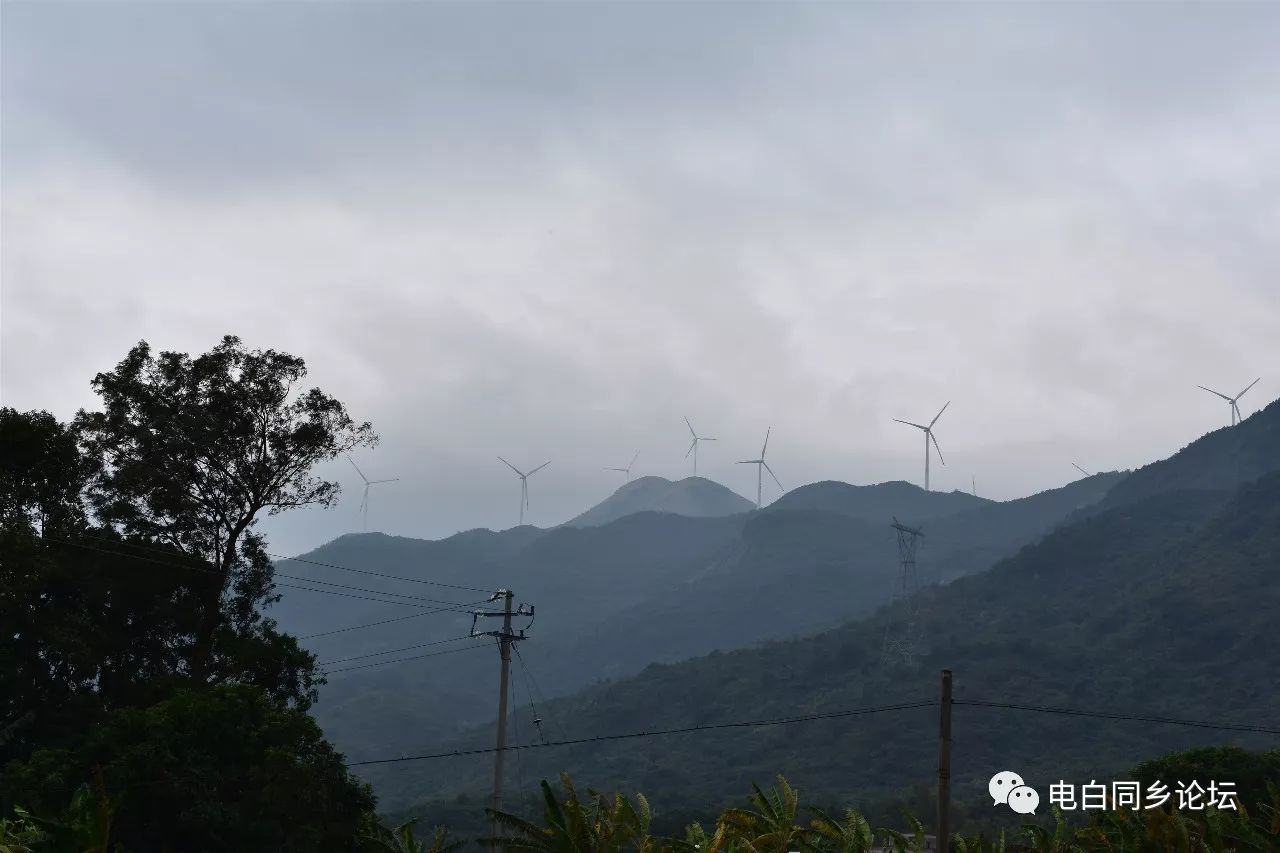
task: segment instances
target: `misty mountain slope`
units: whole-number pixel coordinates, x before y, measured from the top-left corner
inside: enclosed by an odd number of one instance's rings
[[[1138,469],[1116,487],[1096,508],[1101,510],[1173,489],[1231,489],[1280,469],[1280,400],[1276,400],[1235,426],[1222,428],[1209,433],[1192,442],[1176,454]]]
[[[566,526],[582,527],[601,525],[638,512],[661,512],[693,517],[725,516],[754,510],[754,504],[720,484],[701,477],[690,477],[675,482],[655,475],[636,478],[622,486],[603,502],[565,523]]]
[[[916,523],[994,503],[990,500],[959,491],[947,492],[926,491],[903,480],[864,486],[859,486],[837,481],[824,481],[803,486],[786,493],[768,507],[768,511],[815,509],[846,515],[878,523],[892,516],[909,517]]]
[[[627,676],[656,661],[671,662],[778,638],[817,633],[872,611],[890,597],[897,563],[896,542],[888,514],[874,522],[826,511],[776,509],[760,513],[701,519],[654,513],[633,514],[600,527],[560,528],[542,534],[493,569],[538,609],[537,623],[522,651],[544,690],[555,696],[601,679]],[[485,653],[453,655],[336,675],[323,692],[314,714],[337,745],[352,755],[393,754],[418,748],[492,714],[493,663]],[[1052,528],[1071,510],[1100,498],[1119,475],[1102,475],[1018,501],[993,503],[957,493],[938,496],[903,483],[902,493],[921,498],[918,506],[901,499],[898,506],[908,521],[941,505],[974,507],[951,514],[962,520],[949,528],[929,529],[919,566],[926,582],[986,568]],[[306,643],[327,660],[465,635],[469,618],[442,614]],[[404,607],[393,607],[382,617],[402,615]]]
[[[609,677],[623,676],[653,662],[672,662],[717,649],[728,650],[771,639],[816,633],[870,612],[890,598],[898,566],[897,542],[887,514],[872,522],[829,511],[771,509],[746,519],[741,537],[701,571],[663,596],[642,602],[581,627],[573,636],[529,644],[528,656],[546,659],[544,680],[558,690],[568,688],[584,669]],[[925,538],[917,557],[923,583],[939,582],[987,568],[1047,532],[1074,511],[1101,499],[1124,474],[1101,474],[1026,498],[1000,503],[981,501],[976,507],[924,522]],[[904,520],[915,522],[917,507],[901,499],[897,504]],[[571,653],[574,670],[555,663]],[[930,495],[917,487],[904,484],[907,494]],[[920,512],[940,505],[925,498]],[[616,635],[629,639],[624,645],[612,640]]]
[[[462,725],[491,716],[496,660],[491,641],[473,641],[485,650],[417,659],[413,655],[462,648],[463,643],[418,651],[413,646],[465,636],[471,630],[471,617],[463,613],[436,613],[363,630],[304,641],[324,662],[343,661],[331,669],[374,662],[378,659],[344,662],[354,656],[406,648],[383,659],[408,658],[404,663],[332,674],[313,713],[330,738],[351,755],[398,749],[408,738],[416,742],[454,732]],[[582,528],[563,527],[547,531],[501,562],[485,566],[517,593],[516,603],[534,603],[537,615],[533,635],[541,639],[578,636],[578,626],[665,592],[676,581],[693,573],[739,535],[742,517],[696,518],[649,512],[634,514],[602,526]],[[398,605],[382,605],[369,621],[398,618],[417,611]],[[472,593],[428,589],[426,594],[463,602]],[[584,672],[574,687],[588,683],[594,674]],[[496,620],[486,619],[480,630],[494,630]],[[349,616],[336,624],[353,624]]]
[[[928,650],[916,668],[883,663],[880,652],[885,630],[900,621],[895,609],[817,636],[648,668],[637,676],[545,704],[538,711],[578,737],[829,711],[936,698],[937,670],[954,669],[956,698],[1276,725],[1275,676],[1280,669],[1280,583],[1280,475],[1273,474],[1234,493],[1178,490],[1152,496],[1062,527],[994,568],[928,591],[922,603]],[[936,707],[787,726],[670,736],[529,753],[523,773],[532,780],[566,769],[584,784],[647,790],[659,809],[710,809],[736,797],[747,780],[767,781],[780,771],[817,801],[870,802],[932,779],[936,766]],[[1054,779],[1109,779],[1144,757],[1207,742],[1259,743],[1259,737],[1176,727],[958,706],[954,718],[953,791],[959,813],[987,814],[986,781],[995,770],[1012,765],[1041,788]],[[434,792],[437,799],[481,791],[490,768],[482,762],[461,757],[371,772],[391,803],[414,792]],[[493,731],[487,726],[445,748],[487,744]]]

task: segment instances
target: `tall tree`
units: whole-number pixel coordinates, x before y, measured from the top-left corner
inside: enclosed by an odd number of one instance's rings
[[[247,350],[236,336],[227,336],[209,352],[194,358],[179,352],[154,353],[143,340],[112,371],[98,374],[91,385],[104,404],[102,412],[78,412],[74,426],[88,455],[98,464],[87,489],[94,516],[125,536],[166,544],[209,565],[213,580],[206,585],[191,656],[192,675],[200,681],[218,680],[212,666],[215,636],[232,611],[246,612],[254,595],[264,593],[260,561],[244,558],[246,536],[259,517],[306,505],[332,505],[339,492],[338,484],[312,476],[314,466],[359,446],[372,446],[378,441],[369,423],[355,424],[340,402],[316,388],[301,389],[307,371],[303,359],[273,350]]]

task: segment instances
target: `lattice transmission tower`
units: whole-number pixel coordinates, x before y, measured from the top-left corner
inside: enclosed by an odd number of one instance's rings
[[[919,590],[920,586],[915,556],[924,533],[918,529],[903,525],[894,517],[892,527],[896,530],[899,559],[899,567],[895,581],[891,604],[892,612],[900,615],[900,620],[890,624],[886,630],[882,653],[885,664],[914,664],[925,651],[924,629],[920,616]]]

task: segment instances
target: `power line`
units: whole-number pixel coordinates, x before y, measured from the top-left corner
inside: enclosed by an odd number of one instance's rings
[[[412,606],[417,602],[442,605],[443,609],[463,613],[472,613],[468,603],[447,601],[380,590],[357,587],[276,572],[272,576],[356,592],[385,596],[391,599],[405,598],[409,601],[368,598],[364,599],[382,603]],[[48,540],[74,547],[97,552],[221,577],[223,573],[211,568],[159,559],[129,552],[104,548],[55,537],[40,537]],[[277,586],[327,594],[341,595],[354,598],[366,598],[363,596],[346,594],[323,589],[316,589],[285,583],[276,583]],[[183,554],[182,558],[194,560],[200,559]],[[128,547],[133,543],[120,543]]]
[[[875,707],[775,719],[709,724],[661,730],[597,736],[577,739],[509,746],[505,749],[536,749],[667,735],[719,729],[760,727],[838,718],[935,706],[936,702],[930,700]],[[496,747],[488,747],[424,755],[356,762],[351,762],[346,766],[353,767],[494,753],[498,751]]]
[[[492,589],[472,587],[357,568],[314,560],[299,556],[287,556],[265,551],[265,555],[283,562],[296,562],[370,576],[472,592],[491,593]],[[173,553],[167,549],[142,543],[130,542],[124,543],[130,547],[167,553]],[[183,555],[195,559],[201,559],[190,555]]]
[[[1269,727],[1260,725],[1226,723],[1140,715],[1056,707],[1036,706],[974,700],[953,699],[951,704],[969,706],[1086,717],[1101,719],[1167,724],[1227,731],[1249,732],[1280,735],[1280,728]]]
[[[361,574],[403,581],[437,586],[465,591],[484,593],[491,593],[491,589],[478,588],[441,582],[384,573],[338,565],[324,562],[307,559],[297,556],[291,557],[265,552],[269,556],[284,561],[299,562]]]
[[[456,612],[450,607],[424,610],[414,614],[341,628],[298,637],[299,640],[305,640],[328,636],[341,633],[369,628],[391,623],[398,622],[444,612]],[[486,602],[482,600],[473,604],[481,604]]]
[[[517,644],[514,648],[517,660],[520,666],[525,679],[526,690],[534,716],[538,731],[540,740],[545,741],[539,716],[534,703],[534,691],[538,694],[540,701],[544,701],[544,708],[546,703],[546,696],[538,685],[531,670],[524,660]],[[553,718],[553,722],[562,737],[567,738],[567,731],[559,724],[558,719]]]
[[[420,655],[386,661],[379,661],[333,670],[329,670],[324,673],[326,675],[355,670],[416,660],[474,650],[488,647],[486,643],[478,643],[473,645]]]
[[[649,737],[719,729],[760,727],[805,722],[935,706],[936,702],[931,700],[784,718],[712,724],[661,730],[636,732],[521,745],[506,749],[530,749]],[[1167,724],[1219,730],[1280,735],[1280,728],[1259,725],[1228,723],[1057,707],[1024,705],[990,701],[953,699],[951,704],[1029,712],[1046,713],[1123,721]],[[459,751],[349,763],[351,767],[466,756],[496,752],[496,748],[479,748]]]
[[[432,646],[440,645],[474,638],[470,634],[456,637],[418,644],[410,646],[378,652],[374,652],[350,657],[322,662],[316,665],[323,666],[391,654]]]
[[[468,606],[462,603],[440,600],[381,590],[372,590],[308,577],[287,574],[277,571],[273,569],[273,576],[287,579],[333,587],[415,600],[436,604],[451,606]],[[217,570],[207,566],[207,561],[197,556],[180,552],[175,554],[172,550],[144,543],[128,542],[120,542],[120,546],[159,553],[169,556],[175,556],[201,564],[200,570],[221,575]],[[74,546],[80,546],[73,541],[54,539]],[[383,575],[389,577],[405,580],[396,576]],[[125,552],[119,552],[127,556],[133,556]],[[475,590],[482,592],[486,590]]]

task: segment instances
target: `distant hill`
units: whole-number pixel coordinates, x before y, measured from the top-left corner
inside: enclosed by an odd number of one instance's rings
[[[1280,472],[1232,489],[1173,489],[1122,503],[1060,528],[991,569],[927,591],[920,598],[927,645],[916,666],[883,661],[881,649],[885,631],[901,625],[901,611],[892,607],[828,633],[646,669],[634,677],[541,705],[538,714],[572,727],[572,737],[694,726],[936,699],[938,670],[954,669],[956,699],[1275,726],[1275,674],[1280,667],[1280,588]],[[592,744],[590,749],[538,750],[525,757],[524,778],[540,779],[565,769],[585,786],[651,792],[656,810],[675,824],[734,801],[747,781],[767,782],[779,771],[816,802],[883,803],[930,782],[936,772],[936,706],[789,726],[721,731]],[[1274,744],[1269,737],[1175,726],[959,706],[953,721],[952,793],[957,825],[992,819],[986,783],[994,769],[1012,765],[1039,788],[1054,780],[1116,779],[1141,758],[1197,745],[1232,742],[1251,748]],[[490,767],[477,759],[457,758],[401,769],[399,791],[436,792],[437,800],[412,810],[435,821],[466,796],[480,797]],[[437,748],[449,750],[487,743],[493,730],[489,726]],[[1259,451],[1267,469],[1280,453],[1279,442]]]
[[[566,526],[579,527],[598,526],[638,512],[664,512],[690,517],[721,517],[754,510],[754,504],[720,484],[701,477],[692,477],[674,481],[655,476],[644,476],[625,484],[604,501],[566,523]]]
[[[880,522],[890,516],[899,516],[917,523],[941,516],[996,503],[961,491],[945,492],[926,491],[915,485],[902,481],[894,481],[873,485],[859,486],[837,481],[823,481],[801,487],[787,493],[768,507],[769,511],[815,509]]]

